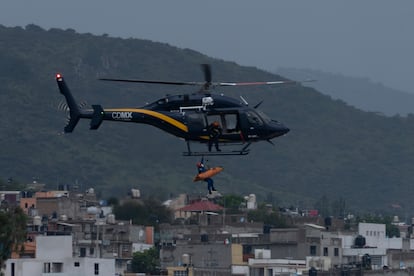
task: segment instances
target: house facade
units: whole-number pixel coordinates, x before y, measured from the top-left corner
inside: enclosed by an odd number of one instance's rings
[[[28,259],[24,258],[16,259],[10,259],[6,261],[6,276],[23,276],[46,275],[74,276],[79,275],[92,275],[111,276],[115,275],[115,259],[92,258],[86,257],[88,258],[73,257],[72,248],[73,241],[72,236],[36,236],[36,257]]]

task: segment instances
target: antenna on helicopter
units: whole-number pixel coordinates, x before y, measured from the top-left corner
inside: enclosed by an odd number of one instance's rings
[[[240,97],[243,103],[247,106],[248,106],[248,102],[244,99],[244,97],[240,95]]]

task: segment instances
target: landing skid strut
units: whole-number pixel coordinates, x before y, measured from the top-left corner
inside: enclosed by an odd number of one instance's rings
[[[251,143],[246,144],[242,149],[238,150],[230,150],[226,151],[224,150],[217,152],[219,151],[191,151],[191,149],[189,141],[187,141],[187,152],[183,152],[183,156],[216,156],[235,155],[245,155],[249,154],[250,150],[247,148],[249,147]]]

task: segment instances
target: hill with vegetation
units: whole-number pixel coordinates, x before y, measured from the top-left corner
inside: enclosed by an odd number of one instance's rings
[[[168,80],[175,81],[204,81],[199,64],[208,63],[213,67],[213,81],[260,81],[279,80],[283,77],[252,67],[242,67],[233,62],[215,59],[189,49],[181,49],[167,44],[138,39],[125,39],[78,33],[74,30],[44,29],[34,25],[12,28],[0,26],[0,97],[2,105],[0,132],[1,149],[0,160],[0,178],[4,184],[9,177],[20,183],[29,183],[34,178],[52,188],[67,184],[83,189],[93,187],[104,197],[126,194],[129,188],[139,188],[143,194],[166,198],[184,192],[206,194],[205,183],[192,183],[198,158],[181,156],[186,147],[184,142],[151,126],[106,122],[96,131],[89,130],[89,122],[81,121],[73,133],[61,135],[67,116],[57,108],[63,99],[56,86],[55,75],[58,71],[63,74],[76,99],[92,104],[100,104],[104,107],[138,107],[168,94],[191,93],[194,88],[136,84],[117,84],[98,81],[98,77],[113,77]],[[413,206],[414,156],[414,117],[389,117],[359,110],[340,100],[335,100],[309,87],[297,86],[226,88],[216,91],[234,97],[243,96],[252,106],[264,99],[260,109],[271,117],[285,123],[291,130],[287,135],[273,140],[275,147],[265,142],[252,145],[248,156],[210,157],[207,164],[224,166],[224,171],[215,177],[216,186],[222,193],[255,194],[271,203],[309,208],[331,204],[342,214],[349,210],[396,211],[389,206],[397,206],[407,214]]]
[[[280,68],[274,72],[290,79],[295,80],[313,79],[317,81],[307,84],[311,87],[326,95],[330,96],[334,99],[339,99],[353,106],[365,111],[382,113],[387,116],[399,115],[404,116],[414,112],[414,91],[405,92],[387,87],[380,83],[375,83],[366,78],[354,77],[347,76],[308,69],[284,68]]]

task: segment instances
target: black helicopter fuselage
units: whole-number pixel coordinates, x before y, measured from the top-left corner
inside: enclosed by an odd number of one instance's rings
[[[249,107],[233,98],[217,94],[202,94],[197,93],[193,94],[175,95],[165,97],[142,108],[163,114],[176,120],[187,126],[188,132],[177,131],[180,127],[176,127],[174,132],[163,129],[173,134],[186,140],[205,142],[208,141],[208,125],[215,121],[219,122],[222,129],[221,142],[251,142],[263,140],[269,140],[287,133],[289,129],[277,121],[269,119],[265,114],[258,110]],[[157,127],[162,128],[163,126],[159,124],[152,124]],[[171,125],[167,128],[171,129]]]
[[[65,128],[65,132],[72,132],[80,118],[90,119],[90,129],[98,129],[103,121],[130,122],[148,124],[156,127],[162,130],[187,141],[208,142],[209,138],[208,127],[212,122],[218,121],[223,131],[219,139],[220,143],[247,143],[271,139],[285,134],[290,130],[278,121],[269,118],[262,112],[230,97],[216,94],[198,94],[170,95],[139,108],[104,108],[99,105],[92,105],[92,109],[80,109],[69,90],[62,76],[58,74],[56,78],[60,92],[65,96],[70,112],[70,119],[68,124]]]

